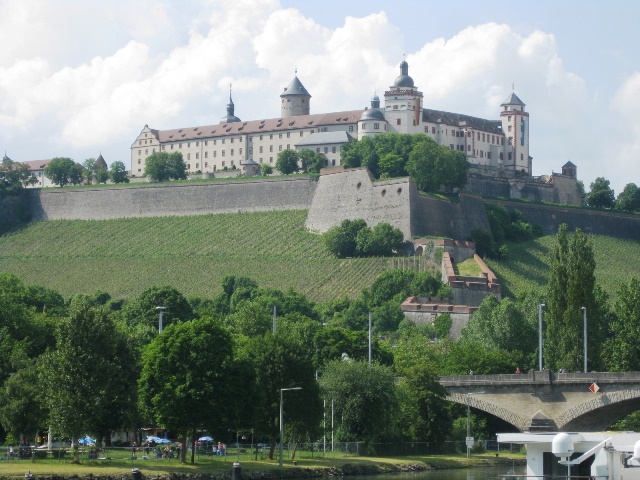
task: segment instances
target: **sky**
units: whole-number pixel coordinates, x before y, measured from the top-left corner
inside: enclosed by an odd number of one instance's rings
[[[587,189],[596,177],[606,177],[617,194],[629,183],[640,184],[640,38],[637,21],[640,16],[640,2],[575,0],[498,1],[366,0],[0,0],[0,139],[0,152],[19,162],[69,156],[79,163],[102,154],[107,162],[122,161],[130,168],[130,146],[146,123],[155,130],[216,124],[225,113],[231,84],[236,116],[244,120],[276,118],[280,115],[280,94],[296,73],[311,95],[311,114],[366,108],[375,92],[382,96],[399,73],[399,64],[405,57],[416,86],[424,93],[424,107],[498,120],[500,103],[514,90],[530,114],[530,148],[535,176],[559,172],[566,161],[574,162]]]

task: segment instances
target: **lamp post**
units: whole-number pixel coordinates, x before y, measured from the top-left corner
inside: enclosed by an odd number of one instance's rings
[[[469,438],[471,437],[470,430],[470,406],[468,393],[467,398],[467,433],[466,437],[467,447],[467,458],[471,457],[470,456],[470,451],[471,447],[469,445]]]
[[[369,312],[368,323],[368,361],[370,367],[372,360],[372,316],[371,312]]]
[[[545,306],[545,304],[539,304],[538,308],[539,338],[539,371],[543,371],[543,357],[542,332],[542,310]]]
[[[162,333],[163,329],[163,313],[166,308],[167,307],[162,306],[158,306],[157,305],[156,310],[159,311],[159,333]]]
[[[587,373],[587,310],[584,306],[580,308],[583,312],[584,334],[584,373]]]
[[[279,465],[281,469],[283,466],[283,392],[293,390],[301,390],[303,387],[294,387],[290,388],[284,388],[280,389],[280,416],[279,421],[280,430],[279,455]]]

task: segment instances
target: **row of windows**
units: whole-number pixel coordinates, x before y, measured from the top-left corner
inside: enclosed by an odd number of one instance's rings
[[[332,146],[331,148],[331,152],[334,153],[338,152],[337,151],[337,147],[336,146]],[[325,146],[324,149],[324,153],[328,153],[330,148]],[[319,147],[316,148],[316,153],[321,153],[321,148]]]

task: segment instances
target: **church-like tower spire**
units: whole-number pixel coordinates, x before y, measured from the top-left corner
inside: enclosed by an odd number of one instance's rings
[[[227,123],[240,122],[241,120],[235,116],[234,111],[234,104],[232,98],[232,86],[230,83],[229,94],[229,102],[227,105],[227,115],[221,118],[220,123],[222,124]]]

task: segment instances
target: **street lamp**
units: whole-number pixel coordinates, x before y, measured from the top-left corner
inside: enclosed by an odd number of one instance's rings
[[[156,310],[159,311],[159,333],[162,333],[163,329],[163,313],[166,308],[167,307],[162,306],[158,306],[157,305]]]
[[[372,360],[372,316],[371,312],[369,312],[368,323],[368,361],[370,367]]]
[[[543,356],[542,351],[543,353],[542,336],[542,310],[545,306],[545,304],[539,304],[538,310],[539,330],[539,371],[543,371]]]
[[[280,430],[279,455],[279,465],[281,469],[283,466],[283,392],[293,390],[301,390],[303,387],[294,387],[290,388],[284,388],[280,389],[280,416],[279,421]]]
[[[584,306],[580,308],[583,312],[584,330],[584,373],[587,373],[587,310]]]

